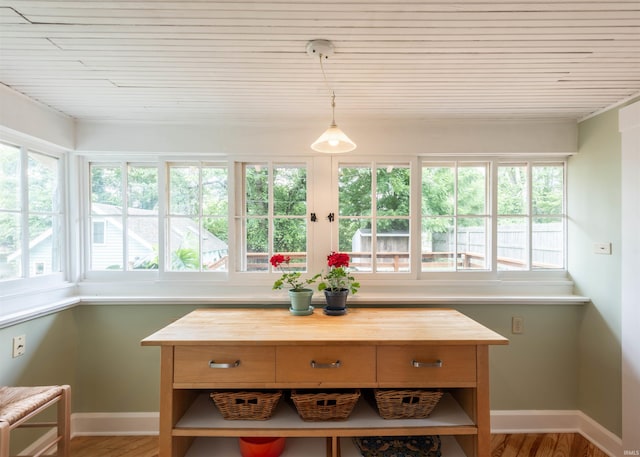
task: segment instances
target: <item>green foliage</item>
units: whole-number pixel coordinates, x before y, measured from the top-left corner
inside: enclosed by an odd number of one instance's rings
[[[269,236],[273,239],[274,250],[286,252],[306,252],[307,248],[306,218],[307,206],[307,180],[306,169],[301,167],[275,167],[273,171],[273,203],[272,214],[274,215],[273,226],[270,228],[267,222],[270,209],[268,204],[269,176],[267,167],[247,166],[245,172],[246,214],[250,216],[263,216],[247,220],[247,248],[249,252],[267,252]]]
[[[118,207],[122,207],[122,175],[120,166],[111,167],[107,166],[91,166],[91,202],[109,204]]]
[[[322,282],[319,283],[318,290],[321,291],[328,289],[335,292],[344,289],[349,290],[351,294],[355,294],[359,289],[360,285],[350,273],[346,267],[337,267],[333,268],[330,268],[328,272],[322,277]]]
[[[171,269],[177,271],[199,270],[199,258],[198,254],[195,250],[186,248],[182,248],[174,251],[171,255]]]
[[[296,291],[303,289],[307,286],[312,284],[322,275],[318,274],[306,279],[301,279],[302,273],[300,272],[291,272],[289,273],[283,273],[281,277],[274,282],[272,289],[281,289],[285,284],[289,285],[290,289]]]

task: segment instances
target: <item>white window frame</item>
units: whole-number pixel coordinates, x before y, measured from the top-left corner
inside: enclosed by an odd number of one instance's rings
[[[334,156],[285,157],[271,156],[262,158],[239,156],[228,157],[202,154],[194,157],[147,157],[143,160],[128,159],[124,161],[141,165],[158,165],[159,217],[165,220],[168,193],[167,182],[168,163],[187,163],[197,161],[209,164],[226,164],[228,171],[229,195],[229,263],[227,272],[167,272],[162,261],[158,271],[92,272],[86,275],[88,279],[135,281],[142,276],[161,281],[196,281],[223,288],[249,284],[265,292],[259,299],[268,298],[271,285],[281,272],[239,272],[242,242],[237,226],[244,196],[242,169],[242,163],[291,164],[307,164],[307,181],[308,215],[315,212],[318,222],[308,224],[307,255],[308,272],[313,273],[326,271],[326,256],[333,250],[337,250],[338,224],[327,225],[326,218],[329,213],[338,213],[337,173],[340,165],[366,165],[375,170],[378,165],[397,163],[411,168],[410,235],[411,272],[357,272],[356,277],[363,285],[361,293],[392,280],[413,291],[432,286],[455,287],[462,285],[469,288],[470,293],[488,287],[493,287],[501,281],[510,281],[514,284],[526,284],[529,288],[547,281],[568,280],[566,269],[567,253],[566,207],[567,161],[565,156],[547,158],[534,156],[528,157],[466,155],[428,156],[368,156],[364,157]],[[529,162],[536,163],[564,163],[565,234],[564,247],[565,268],[561,270],[523,271],[496,271],[495,241],[497,234],[496,214],[497,186],[496,173],[498,163]],[[493,270],[435,271],[422,272],[420,263],[421,211],[420,207],[422,168],[424,164],[439,163],[488,163],[488,207],[491,230],[487,248]],[[161,223],[160,231],[159,257],[165,259],[165,223]],[[96,159],[90,162],[106,163],[114,161]],[[90,192],[90,182],[86,187]]]
[[[0,137],[0,142],[19,149],[21,164],[20,177],[22,181],[20,198],[21,206],[18,211],[21,215],[23,228],[21,241],[22,271],[20,276],[0,281],[0,299],[4,296],[11,297],[25,292],[36,293],[41,290],[54,290],[68,286],[71,273],[69,263],[69,230],[68,215],[69,207],[68,203],[69,185],[66,178],[68,167],[68,158],[67,151],[20,136],[3,133]],[[28,221],[30,212],[28,206],[28,181],[26,168],[29,151],[58,159],[58,176],[59,210],[57,214],[60,219],[60,246],[59,259],[60,271],[41,275],[29,275],[29,244]],[[13,305],[8,304],[9,307],[4,310],[0,309],[0,319],[5,312],[12,312]]]

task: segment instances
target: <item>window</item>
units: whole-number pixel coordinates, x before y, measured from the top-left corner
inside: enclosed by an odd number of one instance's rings
[[[498,270],[522,270],[563,269],[565,264],[564,246],[565,234],[564,191],[564,165],[558,164],[512,163],[498,165],[497,264]]]
[[[228,170],[226,165],[202,163],[194,164],[171,163],[168,165],[169,195],[167,233],[168,257],[166,263],[166,271],[195,271],[224,272],[228,271],[229,240],[228,235]]]
[[[122,271],[158,269],[158,226],[159,228],[157,166],[129,164],[107,164],[91,163],[90,168],[91,194],[90,205],[90,269],[95,271],[106,270]]]
[[[105,225],[106,225],[104,221],[98,221],[94,219],[93,223],[92,238],[92,244],[97,245],[105,245]]]
[[[351,257],[351,266],[362,272],[383,272],[388,273],[409,272],[411,268],[411,238],[410,233],[411,221],[410,206],[411,196],[410,167],[408,163],[396,164],[341,164],[338,173],[338,251],[349,253]]]
[[[241,241],[239,271],[248,272],[268,271],[272,268],[268,260],[275,252],[291,257],[290,270],[295,271],[306,271],[308,259],[307,255],[308,233],[307,210],[308,206],[307,181],[307,168],[305,164],[266,163],[240,163],[242,178],[242,190],[241,199],[237,207],[239,214],[238,237]]]
[[[488,194],[488,173],[489,167],[487,163],[455,163],[425,164],[422,170],[422,231],[421,244],[422,272],[437,271],[486,270],[490,268],[488,248],[488,239],[490,232],[490,224]]]
[[[482,280],[501,273],[565,269],[565,162],[432,159],[428,160],[366,161],[321,157],[303,161],[281,161],[235,162],[231,172],[229,162],[185,161],[146,163],[90,163],[91,201],[88,224],[92,271],[152,271],[182,275],[189,272],[219,275],[218,280],[245,281],[248,273],[275,273],[268,259],[278,252],[291,257],[290,270],[320,272],[331,249],[348,253],[358,279],[381,278],[426,279],[442,273],[463,273]]]
[[[421,244],[423,272],[452,271],[522,271],[563,269],[565,264],[565,220],[564,163],[443,162],[422,164],[422,229]],[[491,215],[494,199],[497,210],[495,219]],[[495,183],[496,193],[492,200],[490,190]],[[492,180],[491,169],[495,169],[496,178]]]
[[[62,199],[62,193],[60,188],[62,169],[59,158],[22,147],[0,143],[0,280],[26,278],[62,272],[62,257],[64,250]]]

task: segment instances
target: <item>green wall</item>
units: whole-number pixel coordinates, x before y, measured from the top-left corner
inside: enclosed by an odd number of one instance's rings
[[[74,389],[78,384],[78,356],[79,352],[78,327],[73,310],[66,310],[61,312],[25,322],[9,327],[0,329],[0,385],[43,385],[70,384]],[[12,433],[11,446],[11,455],[15,455],[46,430],[43,429],[32,429],[28,430],[17,430]],[[26,354],[17,358],[12,358],[12,342],[13,336],[26,335]],[[44,418],[54,420],[55,415],[52,411]],[[72,397],[72,408],[75,403]]]
[[[73,408],[75,412],[145,412],[158,410],[159,386],[159,348],[140,346],[140,340],[196,307],[187,305],[82,305],[65,312],[31,321],[21,325],[0,330],[0,343],[8,349],[12,335],[22,332],[27,334],[31,360],[12,359],[3,351],[0,363],[13,365],[12,375],[0,374],[0,383],[33,384],[48,382],[70,382],[73,387]],[[510,338],[510,345],[491,348],[492,409],[551,409],[570,410],[577,409],[578,333],[582,315],[582,305],[465,305],[456,308],[485,325]],[[525,331],[524,335],[510,335],[511,318],[514,314],[525,318]],[[38,363],[45,358],[46,364]]]
[[[580,410],[620,437],[622,432],[621,353],[621,289],[620,285],[621,245],[621,139],[618,129],[618,108],[584,121],[579,126],[579,152],[569,160],[568,201],[570,218],[569,227],[569,271],[575,283],[576,293],[591,297],[591,302],[585,308],[579,331],[579,373],[578,397]],[[598,255],[593,252],[593,243],[612,243],[612,255]]]

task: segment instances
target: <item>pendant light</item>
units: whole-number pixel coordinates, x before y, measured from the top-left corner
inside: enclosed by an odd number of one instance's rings
[[[333,54],[333,46],[331,42],[327,40],[312,40],[307,43],[306,49],[308,54],[312,56],[318,56],[324,81],[331,95],[332,120],[329,128],[310,146],[314,151],[325,153],[343,153],[352,151],[356,148],[356,144],[343,132],[338,127],[335,122],[335,92],[331,89],[326,76],[323,65],[323,60]]]

